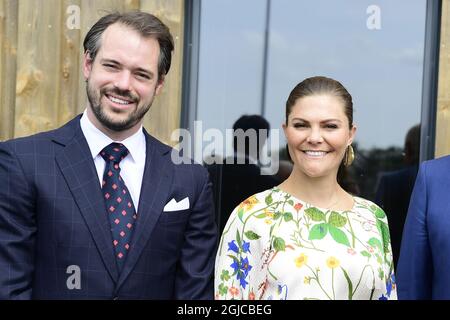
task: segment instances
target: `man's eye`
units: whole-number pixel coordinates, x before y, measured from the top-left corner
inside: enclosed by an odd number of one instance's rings
[[[104,64],[105,67],[111,69],[117,69],[117,66],[112,64]]]
[[[137,74],[138,77],[144,79],[148,80],[151,78],[146,74],[142,74],[141,73]]]

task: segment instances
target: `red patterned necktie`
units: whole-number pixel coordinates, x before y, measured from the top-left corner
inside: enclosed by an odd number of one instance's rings
[[[119,272],[122,270],[127,254],[130,249],[130,242],[134,223],[137,218],[135,208],[128,190],[120,174],[120,168],[119,163],[128,155],[129,151],[124,145],[117,143],[111,143],[102,150],[100,154],[106,162],[102,185],[102,190],[110,222],[117,264],[119,268]]]

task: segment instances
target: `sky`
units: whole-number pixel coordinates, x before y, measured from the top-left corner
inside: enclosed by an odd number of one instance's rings
[[[354,108],[354,122],[358,128],[355,140],[361,149],[384,148],[392,146],[402,147],[407,129],[420,122],[426,6],[426,0],[317,0],[313,1],[285,0],[271,0],[267,72],[265,96],[266,104],[264,116],[274,129],[280,129],[285,116],[285,101],[294,86],[307,77],[318,75],[331,77],[341,82],[353,96]],[[201,19],[199,83],[197,119],[202,120],[204,128],[217,128],[223,131],[231,126],[241,114],[260,114],[262,109],[262,89],[264,38],[267,0],[202,0]],[[367,21],[377,23],[380,29],[368,29]],[[280,145],[284,144],[284,136],[280,131]],[[375,5],[379,15],[368,9]]]

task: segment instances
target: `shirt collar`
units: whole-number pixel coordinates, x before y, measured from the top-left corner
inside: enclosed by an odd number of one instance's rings
[[[80,125],[83,133],[86,139],[92,155],[94,160],[104,148],[111,143],[114,142],[122,143],[129,151],[129,154],[134,161],[137,162],[145,159],[146,145],[146,141],[142,126],[139,129],[136,133],[122,141],[115,141],[113,140],[98,129],[89,119],[87,115],[87,111],[85,110],[80,120]]]

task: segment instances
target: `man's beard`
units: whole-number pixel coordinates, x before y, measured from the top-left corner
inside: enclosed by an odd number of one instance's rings
[[[140,100],[128,91],[124,91],[116,88],[110,89],[101,89],[99,96],[94,88],[92,88],[88,79],[86,86],[87,95],[92,111],[97,119],[103,126],[112,131],[119,132],[124,131],[131,128],[141,121],[150,108],[153,101],[153,97],[147,106],[139,107]],[[101,104],[101,97],[111,93],[132,100],[136,105],[135,110],[130,113],[127,119],[120,121],[115,120],[108,116]]]

